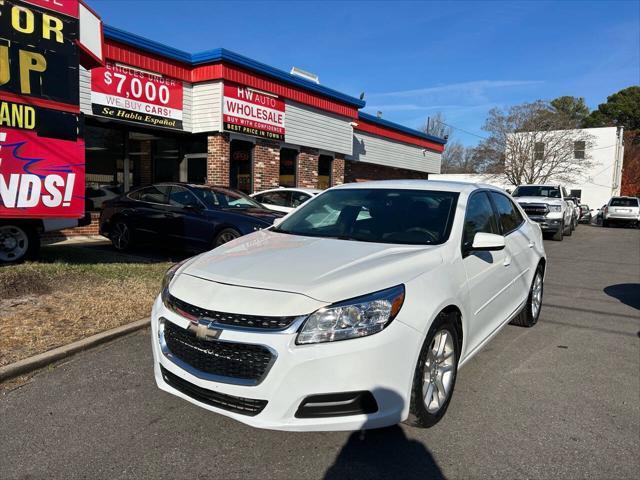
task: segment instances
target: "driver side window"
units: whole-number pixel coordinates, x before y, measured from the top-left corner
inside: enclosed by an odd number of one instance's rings
[[[463,245],[471,245],[476,233],[480,232],[496,234],[500,234],[493,208],[486,192],[480,192],[472,195],[467,203],[463,233]]]

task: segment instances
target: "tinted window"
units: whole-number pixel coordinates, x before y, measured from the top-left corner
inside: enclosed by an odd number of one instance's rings
[[[498,215],[502,228],[503,234],[507,234],[516,229],[523,223],[523,217],[510,199],[506,196],[496,192],[491,192],[491,195],[495,204]]]
[[[613,198],[610,203],[610,206],[623,207],[638,207],[638,199],[634,198]]]
[[[149,186],[137,191],[130,194],[130,197],[140,201],[152,203],[166,204],[167,202],[168,186]]]
[[[301,192],[293,191],[295,192],[291,192],[291,206],[295,208],[297,207],[311,198],[311,196],[305,193]]]
[[[188,206],[196,205],[198,204],[197,200],[191,192],[187,188],[180,186],[172,186],[170,192],[169,197],[169,201],[170,205],[183,207]]]
[[[354,188],[334,190],[323,194],[312,202],[305,203],[280,225],[275,231],[298,235],[383,243],[416,244],[422,245],[443,243],[448,237],[458,195],[453,192],[389,189]]]
[[[497,223],[496,217],[489,199],[485,192],[480,192],[471,196],[467,204],[463,234],[463,245],[472,245],[475,234],[479,232],[496,234],[500,234]]]
[[[208,207],[213,208],[263,208],[257,201],[243,193],[232,189],[220,188],[194,187],[191,192]]]
[[[531,185],[529,186],[520,186],[516,188],[512,195],[512,196],[516,197],[535,196],[541,197],[560,198],[560,192],[559,188],[551,186],[535,186]]]
[[[263,193],[261,202],[268,205],[272,205],[286,207],[290,207],[289,192],[283,191],[277,191],[273,192]]]

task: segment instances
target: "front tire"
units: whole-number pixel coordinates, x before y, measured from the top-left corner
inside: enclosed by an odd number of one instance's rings
[[[460,344],[457,330],[455,325],[456,315],[441,313],[435,320],[427,335],[421,351],[415,371],[411,395],[410,413],[405,423],[422,428],[428,428],[439,422],[446,412],[453,394],[457,373],[458,362],[460,355]]]
[[[36,257],[40,248],[40,238],[36,231],[28,226],[15,224],[5,224],[0,226],[0,264],[20,263],[26,259]]]
[[[562,241],[564,236],[564,223],[562,223],[559,229],[553,234],[552,239],[555,241]]]
[[[235,239],[241,236],[239,232],[232,228],[225,228],[218,233],[215,238],[213,247],[215,248],[226,243]]]
[[[530,328],[536,324],[539,318],[542,306],[543,291],[544,283],[544,273],[542,267],[539,265],[534,276],[525,307],[510,323],[513,325]]]
[[[110,238],[113,245],[116,250],[121,251],[126,251],[130,249],[133,245],[133,232],[131,228],[127,222],[119,220],[114,223],[110,233]]]

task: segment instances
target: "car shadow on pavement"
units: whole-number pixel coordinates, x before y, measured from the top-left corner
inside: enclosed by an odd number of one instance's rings
[[[363,429],[352,433],[347,442],[342,448],[333,464],[325,473],[324,480],[351,479],[386,479],[401,478],[405,479],[438,480],[445,478],[430,452],[425,447],[422,443],[408,438],[403,429],[399,425],[383,428],[365,430],[368,423],[364,422]],[[378,388],[373,392],[376,399],[382,399],[389,405],[398,405],[396,422],[400,423],[403,400],[396,392],[386,389]]]
[[[445,478],[429,451],[418,441],[408,439],[401,427],[395,426],[372,430],[361,430],[352,434],[340,452],[334,463],[327,471],[324,480],[351,479],[388,479],[399,478],[408,479],[437,480]]]
[[[608,286],[604,288],[604,292],[608,295],[637,310],[640,310],[640,283],[625,283],[623,284],[617,284]]]

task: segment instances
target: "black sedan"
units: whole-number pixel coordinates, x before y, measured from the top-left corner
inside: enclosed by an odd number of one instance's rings
[[[229,188],[179,183],[162,183],[136,189],[104,203],[100,218],[100,233],[110,239],[117,250],[126,250],[136,243],[151,243],[191,251],[201,251],[213,248],[248,233],[271,226],[276,218],[284,214],[266,209],[250,197],[240,192]]]

